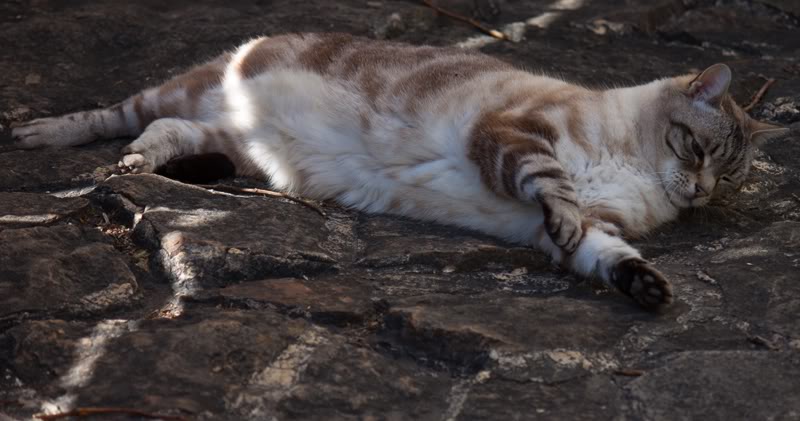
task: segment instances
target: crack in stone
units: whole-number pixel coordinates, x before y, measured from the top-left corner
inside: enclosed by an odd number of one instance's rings
[[[270,365],[259,371],[253,373],[247,385],[231,400],[226,405],[231,409],[246,415],[250,419],[276,419],[271,414],[275,405],[281,400],[291,394],[294,387],[300,380],[300,376],[306,369],[314,351],[320,346],[330,342],[324,335],[325,330],[312,325],[309,330],[305,332],[298,338],[296,343],[289,345]]]
[[[110,319],[99,322],[94,328],[90,335],[81,339],[77,343],[74,362],[65,374],[58,381],[59,385],[67,391],[57,398],[43,402],[40,408],[42,414],[53,414],[71,410],[77,397],[77,391],[91,381],[97,361],[104,355],[109,341],[119,337],[125,333],[135,331],[138,327],[138,322],[119,319]]]
[[[492,373],[488,370],[482,370],[470,378],[462,380],[456,383],[451,389],[447,399],[448,403],[448,407],[442,417],[442,421],[456,421],[458,417],[461,413],[465,404],[474,385],[483,383],[490,379]]]

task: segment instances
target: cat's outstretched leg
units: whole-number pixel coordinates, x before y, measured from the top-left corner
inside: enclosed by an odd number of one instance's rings
[[[151,173],[172,159],[177,157],[209,153],[223,153],[235,162],[238,161],[238,150],[235,144],[237,136],[234,131],[203,122],[171,118],[163,118],[152,122],[140,136],[122,150],[124,155],[119,163],[120,167],[133,173]]]
[[[489,115],[483,117],[474,128],[470,145],[469,157],[478,165],[483,182],[496,193],[529,202],[537,202],[542,208],[547,232],[554,243],[568,253],[575,252],[582,237],[582,218],[575,189],[569,176],[555,156],[554,144],[558,141],[555,130],[543,120],[534,115],[511,117]]]
[[[645,308],[655,309],[662,305],[669,304],[673,301],[672,287],[665,277],[654,266],[643,259],[638,251],[618,236],[612,234],[602,224],[585,226],[584,235],[574,253],[568,255],[554,245],[549,237],[541,236],[538,240],[539,247],[550,252],[552,256],[564,266],[584,277],[599,279],[605,284],[631,297]]]
[[[46,146],[72,146],[84,144],[100,139],[108,139],[135,135],[139,132],[137,123],[132,117],[127,115],[125,109],[125,103],[120,103],[109,108],[80,112],[57,117],[36,119],[13,127],[12,136],[19,148],[28,149]]]
[[[167,117],[176,117],[185,119],[204,120],[208,115],[215,116],[219,113],[213,96],[206,93],[217,88],[222,82],[226,66],[230,60],[230,54],[224,54],[214,60],[196,67],[185,73],[175,77],[159,87],[148,89],[108,108],[79,112],[57,117],[41,118],[18,125],[12,129],[12,136],[18,147],[26,149],[47,146],[72,146],[84,144],[97,140],[140,135],[155,120]]]

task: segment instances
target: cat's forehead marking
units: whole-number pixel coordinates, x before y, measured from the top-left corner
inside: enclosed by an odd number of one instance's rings
[[[732,170],[747,164],[749,143],[744,134],[743,130],[737,123],[733,123],[734,126],[729,137],[724,140],[725,149],[726,155],[723,156],[722,168],[726,170]]]

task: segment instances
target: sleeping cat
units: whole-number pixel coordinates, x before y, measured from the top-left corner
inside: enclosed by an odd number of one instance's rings
[[[373,41],[340,34],[296,34],[259,38],[152,89],[148,89],[110,108],[35,120],[16,127],[12,134],[22,148],[83,144],[99,139],[138,136],[124,151],[119,165],[133,173],[149,173],[176,157],[204,153],[224,153],[234,162],[239,175],[265,177],[276,188],[370,212],[394,214],[466,227],[542,250],[579,275],[596,278],[628,295],[648,309],[672,302],[671,286],[664,276],[623,239],[638,237],[676,217],[680,209],[705,205],[712,196],[738,189],[747,176],[756,146],[769,138],[785,134],[788,130],[750,119],[726,93],[732,76],[728,67],[719,63],[699,74],[658,80],[639,86],[597,91],[521,70],[492,57],[462,50]]]

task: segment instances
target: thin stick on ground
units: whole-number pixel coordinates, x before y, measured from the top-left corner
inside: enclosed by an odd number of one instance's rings
[[[751,101],[748,105],[743,108],[744,111],[748,112],[754,108],[762,99],[769,87],[777,81],[773,78],[769,78],[761,87],[753,97]]]
[[[205,185],[207,184],[195,184],[195,186],[213,190],[235,194],[255,195],[279,198],[283,198],[305,206],[313,210],[322,216],[327,218],[327,215],[320,207],[313,203],[304,199],[293,196],[286,193],[278,192],[264,189],[239,187],[221,184]]]
[[[0,407],[7,406],[23,406],[23,403],[17,400],[8,400],[0,399]]]
[[[508,39],[505,34],[495,29],[488,28],[476,20],[471,18],[466,17],[444,9],[432,3],[432,0],[421,0],[424,4],[439,13],[446,16],[459,21],[464,22],[474,27],[484,33],[495,38],[502,40],[506,40]]]
[[[645,371],[634,369],[622,369],[614,371],[614,374],[622,376],[631,377],[638,377],[643,375]]]
[[[45,415],[36,415],[35,417],[44,421],[51,421],[71,417],[86,417],[100,415],[120,414],[152,419],[159,419],[167,421],[188,421],[188,419],[180,416],[173,416],[150,413],[134,409],[126,408],[100,407],[88,407],[84,408],[77,408],[70,411],[55,414]]]

